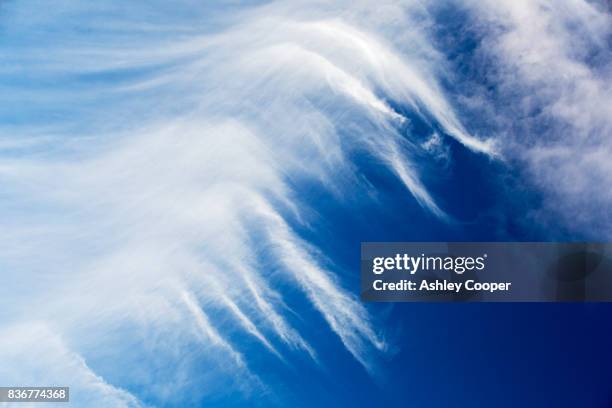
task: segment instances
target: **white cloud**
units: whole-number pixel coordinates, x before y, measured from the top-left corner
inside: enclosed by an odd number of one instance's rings
[[[0,368],[0,378],[3,384],[19,386],[66,386],[70,388],[69,397],[71,405],[94,407],[116,407],[135,408],[147,406],[128,392],[109,384],[101,377],[92,371],[80,355],[69,349],[61,338],[44,324],[36,322],[25,324],[19,324],[4,327],[0,334],[0,357],[2,361]],[[48,403],[49,406],[62,406],[66,403]],[[36,406],[41,403],[23,404],[23,406]],[[0,403],[0,406],[8,406],[8,403]]]
[[[612,196],[600,188],[610,184],[610,66],[588,64],[587,59],[608,40],[609,17],[590,3],[577,0],[562,2],[539,1],[465,1],[486,34],[482,47],[501,68],[496,80],[501,92],[517,91],[520,104],[498,113],[507,124],[518,121],[516,113],[544,103],[543,120],[553,119],[555,126],[540,133],[507,132],[511,137],[481,138],[470,134],[437,82],[445,69],[443,53],[436,51],[428,37],[429,16],[420,2],[311,2],[273,3],[250,10],[217,11],[214,28],[188,27],[174,20],[159,28],[127,21],[110,24],[102,37],[22,49],[14,62],[0,68],[5,75],[14,75],[21,63],[50,83],[76,77],[103,77],[97,82],[60,87],[12,87],[11,99],[66,110],[62,123],[4,127],[0,136],[0,180],[4,190],[0,206],[0,257],[3,269],[10,271],[0,292],[7,309],[0,316],[50,322],[54,335],[82,362],[83,376],[95,376],[84,361],[113,346],[113,336],[138,334],[156,345],[141,351],[179,360],[185,347],[196,344],[217,375],[241,379],[231,384],[247,393],[262,386],[243,349],[258,347],[273,358],[290,363],[290,353],[301,352],[324,366],[309,333],[299,330],[282,287],[287,284],[306,298],[350,352],[366,369],[375,370],[376,356],[388,348],[383,335],[376,330],[365,307],[334,276],[334,266],[294,232],[294,223],[307,228],[317,209],[307,208],[290,186],[306,179],[340,196],[367,189],[355,174],[354,154],[365,154],[395,175],[424,210],[443,219],[447,216],[421,180],[418,164],[409,159],[413,141],[397,129],[407,120],[395,106],[401,105],[441,128],[425,145],[438,150],[446,133],[470,150],[490,156],[510,153],[528,162],[533,179],[560,202],[559,210],[586,226],[605,214]],[[180,382],[185,375],[179,368],[160,381]],[[111,387],[104,376],[113,398],[132,399]],[[38,15],[37,25],[53,24],[46,19]],[[590,216],[580,207],[588,201]],[[10,340],[19,343],[20,330]]]
[[[612,230],[612,219],[608,210],[612,202],[612,195],[606,187],[612,183],[612,168],[607,158],[612,152],[612,58],[609,47],[612,30],[612,17],[603,2],[579,0],[551,1],[547,0],[509,1],[467,1],[483,38],[480,50],[498,66],[490,79],[506,102],[497,112],[504,128],[500,140],[506,152],[526,164],[531,181],[546,193],[545,212],[553,211],[554,216],[540,215],[547,222],[558,223],[559,218],[563,219],[563,227],[573,233],[596,239],[606,238]]]
[[[156,355],[178,358],[181,348],[196,342],[221,375],[241,379],[234,385],[248,392],[263,387],[241,348],[253,342],[279,360],[288,361],[288,352],[302,352],[321,365],[312,336],[297,329],[280,284],[296,287],[321,315],[346,348],[365,368],[373,370],[377,354],[387,349],[381,333],[377,333],[364,306],[334,278],[333,265],[294,233],[291,223],[307,225],[315,210],[305,208],[287,181],[311,180],[339,196],[351,184],[351,195],[365,188],[354,174],[353,153],[366,154],[391,171],[428,213],[446,217],[419,178],[418,166],[406,157],[411,146],[397,130],[406,119],[391,106],[397,102],[421,113],[425,122],[437,121],[447,133],[477,153],[494,154],[491,143],[468,134],[427,68],[436,54],[424,41],[416,20],[408,36],[415,41],[412,54],[403,54],[385,37],[387,29],[397,24],[398,3],[356,5],[345,19],[336,18],[325,3],[297,3],[291,7],[275,3],[246,12],[238,10],[215,30],[186,29],[170,24],[163,41],[150,26],[116,24],[101,34],[107,41],[62,42],[44,49],[33,46],[19,52],[20,61],[36,61],[32,75],[46,78],[118,75],[87,87],[78,85],[30,90],[13,89],[13,98],[32,97],[35,104],[56,102],[55,108],[69,111],[69,121],[54,125],[52,133],[34,125],[2,133],[2,145],[18,150],[0,158],[0,179],[4,187],[0,224],[5,232],[0,240],[0,257],[6,270],[12,271],[0,293],[13,316],[50,322],[83,358],[96,359],[100,349],[124,353],[114,342],[115,337],[136,335],[156,340]],[[180,381],[185,374],[178,367],[161,380],[142,374],[143,381]],[[70,16],[70,6],[63,5],[61,16]],[[20,134],[28,136],[27,143],[17,142]],[[113,29],[132,34],[114,36]],[[271,274],[269,262],[281,271]],[[148,356],[152,345],[139,351]],[[262,253],[274,260],[262,261]]]

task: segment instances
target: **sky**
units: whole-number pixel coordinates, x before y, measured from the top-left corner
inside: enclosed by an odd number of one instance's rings
[[[9,0],[0,3],[0,195],[0,385],[69,384],[72,405],[100,407],[211,406],[517,406],[608,406],[612,403],[609,305],[467,304],[463,305],[365,304],[358,299],[360,242],[371,241],[609,241],[612,231],[612,51],[610,2],[592,0],[302,1],[203,2],[194,0],[131,2],[108,0],[91,3],[69,1]]]

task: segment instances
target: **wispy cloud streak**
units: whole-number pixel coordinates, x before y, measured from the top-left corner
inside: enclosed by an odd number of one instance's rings
[[[14,314],[48,320],[90,358],[114,345],[102,335],[96,340],[91,331],[129,336],[118,327],[144,327],[155,338],[173,332],[161,350],[171,356],[191,341],[227,361],[226,372],[244,373],[245,389],[261,386],[241,348],[253,341],[287,364],[287,353],[301,351],[323,365],[309,334],[299,330],[292,320],[281,286],[287,282],[302,292],[349,351],[367,370],[374,370],[376,355],[387,348],[381,334],[377,333],[364,306],[334,276],[332,260],[323,258],[293,230],[292,223],[306,225],[314,209],[305,209],[287,181],[311,180],[337,194],[347,180],[361,190],[351,157],[355,154],[367,154],[396,176],[425,211],[442,218],[446,216],[420,180],[418,166],[409,160],[410,145],[402,128],[409,120],[392,106],[404,105],[427,122],[438,122],[447,134],[477,153],[493,154],[492,143],[467,134],[434,78],[421,71],[427,61],[417,54],[406,57],[376,32],[376,26],[360,27],[356,19],[329,18],[323,4],[300,4],[297,9],[274,3],[223,15],[216,29],[179,28],[180,23],[154,28],[119,19],[106,30],[94,25],[97,35],[80,41],[64,37],[44,48],[33,45],[20,51],[3,70],[8,79],[16,74],[13,64],[24,63],[39,81],[59,82],[59,86],[10,85],[15,100],[34,98],[31,115],[43,108],[62,111],[61,120],[15,126],[2,132],[0,179],[5,187],[0,223],[6,233],[0,246],[4,267],[16,271],[2,292]],[[15,290],[33,279],[45,279],[52,288],[42,289]],[[61,15],[78,15],[84,11],[64,3],[57,7]],[[270,273],[271,263],[284,272],[278,277]]]
[[[71,2],[60,2],[48,14],[27,18],[18,4],[10,7],[17,44],[2,51],[2,118],[11,118],[0,126],[0,228],[0,267],[11,272],[0,292],[8,307],[0,312],[3,326],[9,326],[17,316],[32,322],[48,320],[53,332],[87,363],[87,371],[106,371],[105,382],[123,378],[98,359],[100,353],[130,354],[116,345],[116,338],[142,337],[153,343],[137,351],[144,355],[179,360],[197,343],[193,358],[219,368],[218,375],[242,380],[231,384],[246,393],[263,386],[250,364],[248,350],[259,350],[282,364],[291,364],[293,354],[306,354],[310,360],[325,366],[314,337],[289,311],[292,303],[284,288],[303,297],[350,354],[369,371],[375,371],[377,357],[388,349],[384,334],[376,328],[366,308],[335,274],[336,266],[299,234],[318,214],[293,187],[307,181],[337,196],[367,190],[354,159],[360,155],[391,175],[433,220],[448,220],[450,215],[426,186],[415,150],[442,152],[448,140],[478,155],[519,157],[528,163],[534,179],[544,190],[568,200],[561,212],[572,215],[592,190],[586,174],[594,174],[600,184],[609,182],[610,85],[608,53],[594,52],[602,62],[594,63],[581,47],[600,52],[609,39],[609,14],[586,1],[568,0],[560,8],[545,0],[529,2],[450,2],[474,18],[484,38],[480,48],[500,69],[494,80],[499,92],[519,95],[520,109],[501,109],[497,118],[511,129],[504,133],[474,136],[461,118],[442,79],[448,79],[444,50],[437,50],[430,25],[435,21],[421,2],[278,2],[229,8],[182,3],[170,10],[156,3],[149,7],[109,2],[87,10]],[[533,99],[534,94],[543,113],[531,123],[555,122],[536,140],[533,132],[522,134],[510,126]],[[193,366],[177,364],[176,371],[158,381],[187,387]],[[411,117],[426,123],[434,136],[425,142],[411,134]],[[610,194],[596,194],[599,213],[610,207]],[[151,387],[148,399],[164,402],[162,388]],[[150,385],[157,381],[141,373],[132,381]],[[41,37],[20,35],[34,27],[46,35]],[[191,11],[187,16],[174,14],[177,7]],[[218,380],[207,377],[202,383],[218,385]],[[133,400],[118,390],[118,398]]]

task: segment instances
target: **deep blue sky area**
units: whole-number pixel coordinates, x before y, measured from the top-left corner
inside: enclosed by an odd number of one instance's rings
[[[307,377],[305,371],[295,376],[291,388],[301,402],[296,406],[387,406],[446,407],[450,406],[505,407],[525,406],[588,407],[608,407],[610,403],[610,341],[612,337],[608,321],[610,307],[605,305],[463,304],[400,304],[381,311],[390,332],[397,332],[393,339],[399,351],[378,369],[384,374],[373,380],[365,376],[358,367],[338,361],[331,364],[335,375],[328,377]]]
[[[412,303],[370,304],[376,327],[381,327],[395,350],[383,360],[374,378],[367,377],[359,366],[343,358],[333,359],[331,381],[316,392],[311,391],[322,378],[312,381],[297,378],[291,389],[298,393],[305,406],[346,406],[477,407],[553,406],[558,407],[610,407],[612,395],[612,338],[611,305],[604,303],[580,304],[497,304],[489,303],[467,304],[418,304]],[[476,217],[472,223],[442,223],[430,215],[425,215],[403,188],[378,173],[377,185],[387,186],[386,194],[377,208],[353,206],[350,210],[320,204],[329,201],[324,193],[308,192],[321,213],[318,244],[328,256],[343,267],[345,285],[354,293],[358,293],[359,250],[361,241],[533,241],[550,239],[544,234],[532,231],[521,221],[529,198],[529,193],[508,191],[509,184],[498,181],[507,176],[500,167],[457,147],[453,152],[460,157],[444,185],[435,186],[447,205],[444,209],[458,218]]]

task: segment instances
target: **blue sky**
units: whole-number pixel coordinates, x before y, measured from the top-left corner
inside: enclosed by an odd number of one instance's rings
[[[610,337],[607,305],[461,305],[363,304],[358,298],[359,245],[363,241],[493,241],[608,240],[612,231],[610,166],[612,118],[610,13],[605,2],[578,0],[491,1],[265,2],[98,2],[94,4],[16,0],[0,4],[0,246],[0,265],[4,279],[0,292],[0,384],[69,384],[74,406],[410,406],[566,406],[609,406]]]

